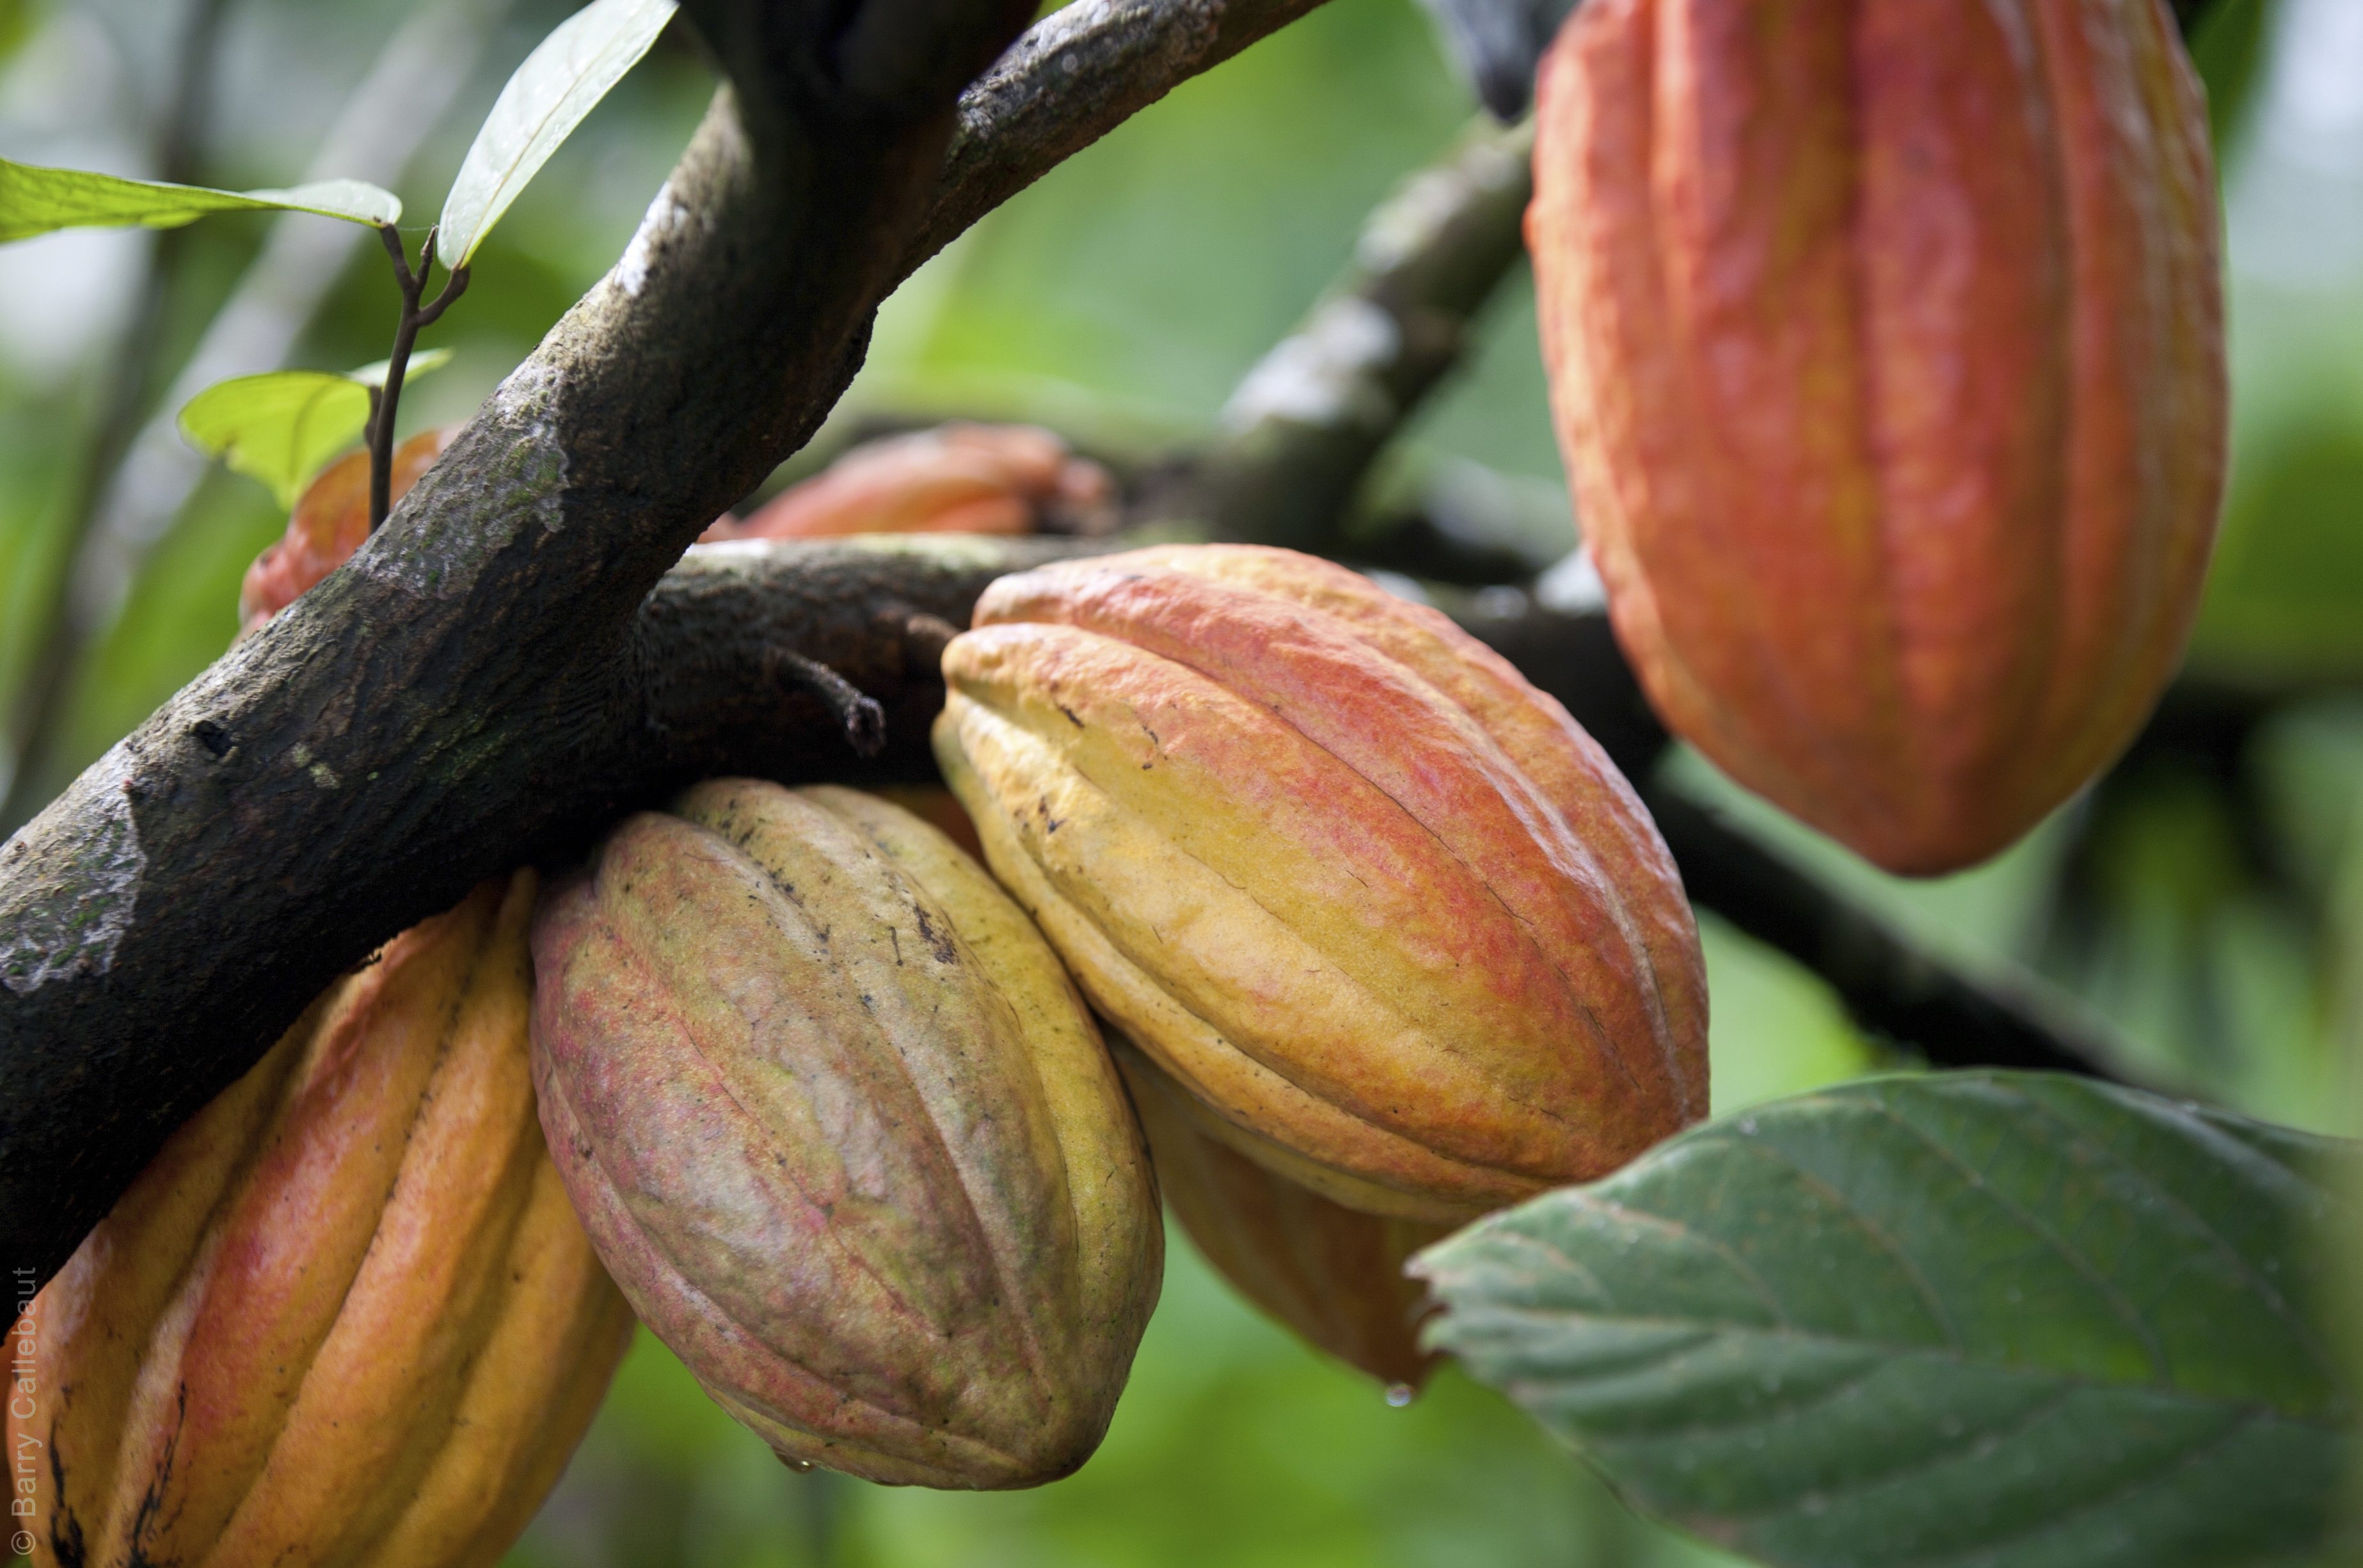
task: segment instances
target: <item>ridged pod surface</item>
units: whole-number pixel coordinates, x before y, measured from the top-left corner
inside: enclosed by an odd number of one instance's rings
[[[1072,562],[999,579],[943,657],[949,701],[934,732],[938,764],[976,823],[993,868],[1059,951],[1095,1005],[1214,1114],[1208,1124],[1241,1153],[1348,1208],[1450,1223],[1546,1188],[1603,1174],[1705,1112],[1705,990],[1695,930],[1669,856],[1628,785],[1561,707],[1438,613],[1395,600],[1353,572],[1289,551],[1244,547],[1170,547]]]
[[[373,963],[335,984],[258,1066],[180,1130],[35,1303],[30,1376],[19,1366],[8,1431],[11,1454],[35,1461],[34,1562],[63,1568],[250,1568],[272,1563],[439,1568],[495,1563],[539,1506],[593,1417],[632,1331],[630,1313],[594,1255],[546,1152],[534,1110],[527,1038],[532,874],[524,873],[398,936]]]
[[[640,1313],[723,1407],[795,1465],[823,1464],[879,1482],[1002,1488],[1050,1481],[1079,1467],[1102,1437],[1159,1288],[1163,1241],[1147,1155],[1115,1068],[1055,955],[982,868],[910,813],[857,791],[723,778],[692,788],[666,812],[632,815],[602,843],[587,873],[553,888],[536,922],[536,1063],[544,1125],[599,1253]]]
[[[1138,1051],[1118,1039],[1111,1042],[1148,1139],[1160,1191],[1176,1220],[1211,1265],[1247,1299],[1316,1348],[1393,1388],[1420,1388],[1439,1358],[1419,1347],[1416,1328],[1426,1314],[1426,1290],[1403,1273],[1409,1256],[1449,1234],[1448,1228],[1347,1209],[1245,1158],[1207,1129],[1208,1111]]]
[[[1893,871],[1933,874],[1979,861],[2015,839],[2116,756],[2147,716],[2183,648],[2213,540],[2225,467],[2226,409],[2215,190],[2202,98],[2164,4],[2149,0],[1592,0],[1568,21],[1540,73],[1535,198],[1526,221],[1551,396],[1582,524],[1609,591],[1614,625],[1659,713],[1740,781]]]

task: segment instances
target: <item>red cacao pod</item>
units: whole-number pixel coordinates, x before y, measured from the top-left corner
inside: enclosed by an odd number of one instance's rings
[[[1542,69],[1529,238],[1553,404],[1582,525],[1609,591],[1614,626],[1660,716],[1740,781],[1893,871],[1932,874],[1976,862],[2011,843],[2110,762],[2136,731],[2177,661],[2193,615],[2221,497],[2227,427],[2214,187],[2202,97],[2159,0],[1594,0],[1570,17]]]
[[[242,585],[239,602],[240,636],[252,632],[350,558],[370,535],[369,453],[359,450],[335,461],[316,477],[295,503],[283,537],[266,548],[249,568]],[[394,448],[390,477],[390,498],[397,502],[456,438],[460,426],[448,425],[421,432]]]
[[[1207,1126],[1211,1112],[1119,1036],[1110,1041],[1147,1134],[1160,1191],[1176,1220],[1211,1265],[1249,1301],[1316,1348],[1395,1389],[1417,1390],[1440,1359],[1419,1347],[1417,1327],[1428,1310],[1425,1289],[1403,1273],[1409,1256],[1448,1235],[1449,1228],[1349,1209],[1275,1175],[1235,1151]]]
[[[1063,564],[998,580],[943,657],[949,701],[934,732],[939,765],[976,823],[993,868],[1059,949],[1095,1005],[1215,1114],[1210,1123],[1241,1153],[1349,1208],[1444,1223],[1612,1168],[1705,1111],[1705,1000],[1696,933],[1670,857],[1627,784],[1560,706],[1438,613],[1398,602],[1349,571],[1292,552],[1241,547],[1172,547]]]
[[[744,520],[725,516],[702,535],[702,542],[752,538],[811,538],[876,533],[939,532],[1025,535],[1040,531],[1045,521],[1060,522],[1068,532],[1093,532],[1115,499],[1113,480],[1100,464],[1074,456],[1058,436],[1035,426],[957,423],[857,446],[818,475],[793,486]]]
[[[34,1561],[68,1568],[330,1562],[421,1568],[494,1563],[539,1505],[593,1416],[631,1333],[630,1313],[594,1256],[545,1149],[534,1109],[527,1045],[529,872],[398,936],[374,962],[333,986],[259,1065],[180,1131],[34,1303],[29,1331],[20,1323],[9,1451],[32,1460]]]
[[[587,873],[553,889],[536,921],[536,1071],[552,1149],[601,1255],[638,1309],[721,1405],[793,1464],[824,1464],[876,1481],[960,1487],[1015,1487],[1057,1478],[1082,1464],[1102,1436],[1159,1288],[1163,1242],[1145,1150],[1115,1068],[1057,959],[982,868],[911,814],[855,791],[726,779],[693,787],[667,813],[637,813],[607,836]]]

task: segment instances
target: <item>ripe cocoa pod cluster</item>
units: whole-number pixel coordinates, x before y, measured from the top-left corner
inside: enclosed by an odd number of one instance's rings
[[[2203,101],[2167,8],[2150,0],[1762,6],[1748,0],[1591,0],[1570,17],[1542,69],[1528,237],[1552,399],[1582,527],[1607,587],[1614,626],[1659,715],[1739,781],[1893,871],[1934,874],[1981,860],[2016,838],[2111,762],[2148,713],[2182,649],[2210,550],[2225,468],[2226,401],[2215,193]]]
[[[553,889],[536,922],[535,1069],[552,1151],[600,1253],[639,1313],[724,1407],[795,1465],[823,1464],[872,1480],[953,1487],[1015,1487],[1058,1478],[1082,1463],[1104,1432],[1159,1286],[1162,1240],[1148,1160],[1113,1064],[1063,970],[1022,913],[949,838],[896,806],[851,790],[723,778],[690,789],[665,812],[636,813],[609,834],[582,874]]]
[[[999,580],[943,657],[949,700],[934,733],[940,768],[975,822],[991,867],[1065,959],[1093,1003],[1142,1053],[1135,1088],[1176,1213],[1236,1283],[1313,1341],[1389,1381],[1414,1381],[1420,1365],[1398,1264],[1421,1240],[1491,1209],[1612,1169],[1706,1111],[1705,991],[1695,929],[1666,849],[1624,778],[1559,704],[1437,613],[1396,600],[1355,573],[1292,552],[1246,547],[1169,547],[1062,564]]]
[[[335,1562],[403,1568],[470,1568],[496,1562],[540,1504],[598,1407],[631,1331],[630,1311],[597,1262],[542,1142],[529,1076],[527,927],[536,890],[530,872],[482,888],[455,910],[403,933],[369,966],[334,985],[255,1067],[179,1131],[34,1304],[29,1396],[11,1405],[9,1452],[32,1458],[35,1562],[66,1568]]]

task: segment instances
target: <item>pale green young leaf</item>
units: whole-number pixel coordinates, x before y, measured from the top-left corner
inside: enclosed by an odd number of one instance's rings
[[[448,269],[463,268],[507,207],[583,118],[647,51],[676,8],[675,0],[595,0],[554,29],[514,72],[471,146],[444,206],[438,231],[437,254]]]
[[[333,456],[354,440],[367,422],[370,406],[369,388],[350,376],[312,370],[283,370],[224,381],[194,397],[180,414],[181,429],[194,447],[270,487],[282,507],[292,509],[305,484]]]
[[[449,363],[454,353],[449,347],[413,352],[407,362],[404,383],[405,387],[416,380]],[[365,387],[383,388],[390,369],[390,360],[381,359],[345,373],[349,379]]]
[[[0,160],[0,244],[68,227],[141,226],[159,228],[176,227],[214,213],[259,210],[300,210],[372,226],[397,222],[402,210],[400,201],[389,192],[358,180],[331,180],[292,188],[236,192],[127,179],[85,171],[43,167]]]

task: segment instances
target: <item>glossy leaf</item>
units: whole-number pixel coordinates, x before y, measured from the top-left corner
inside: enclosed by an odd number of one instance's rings
[[[397,222],[403,207],[391,193],[359,180],[331,180],[292,188],[235,192],[126,179],[85,171],[32,166],[0,159],[0,242],[13,241],[67,227],[142,226],[160,228],[176,227],[214,213],[258,210],[299,210],[372,226]]]
[[[437,255],[448,269],[464,267],[505,210],[582,119],[647,51],[676,9],[675,0],[595,0],[554,29],[512,74],[466,155],[443,208],[437,240]]]
[[[2337,1513],[2355,1408],[2335,1355],[2324,1225],[2353,1231],[2354,1147],[2094,1083],[2038,1075],[1973,1073],[1867,1080],[1758,1108],[1679,1136],[1603,1182],[1550,1194],[1474,1225],[1414,1259],[1447,1307],[1430,1339],[1581,1448],[1637,1507],[1767,1563],[1833,1568],[2183,1568],[2292,1561],[2318,1548]]]

